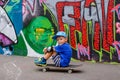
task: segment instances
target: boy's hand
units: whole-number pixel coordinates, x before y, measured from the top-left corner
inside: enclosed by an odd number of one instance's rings
[[[43,49],[44,54],[45,53],[49,52],[53,52],[54,51],[53,47],[47,47]]]
[[[53,47],[48,47],[47,50],[47,52],[53,52]]]
[[[47,52],[47,48],[45,47],[43,50],[44,54],[45,53]]]

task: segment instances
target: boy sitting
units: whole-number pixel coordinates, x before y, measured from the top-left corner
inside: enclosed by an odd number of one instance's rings
[[[67,36],[65,32],[61,31],[60,31],[58,32],[57,33],[57,34],[53,36],[53,39],[57,40],[58,45],[53,47],[52,48],[50,51],[46,48],[44,48],[43,52],[45,53],[44,57],[41,58],[34,61],[35,64],[41,66],[46,66],[47,65],[46,62],[52,55],[52,59],[55,64],[55,66],[60,67],[65,67],[69,66],[70,61],[72,56],[72,50],[70,46],[67,42]]]

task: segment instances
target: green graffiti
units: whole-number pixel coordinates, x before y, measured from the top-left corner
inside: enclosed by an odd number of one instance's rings
[[[103,58],[102,50],[98,51],[99,50],[95,50],[99,55],[99,62],[102,62],[102,56]]]
[[[92,31],[93,28],[92,27],[92,21],[87,21],[88,26],[89,30],[89,34],[90,34],[94,33]]]
[[[112,60],[112,57],[113,55],[116,51],[116,49],[110,46],[110,60]]]
[[[27,49],[24,41],[22,36],[21,35],[18,37],[18,41],[17,45],[14,45],[14,51],[13,55],[16,55],[27,56]],[[22,46],[22,47],[21,48],[21,46]]]
[[[25,28],[24,28],[23,32],[28,43],[36,52],[44,54],[43,53],[43,48],[49,46],[51,46],[53,41],[52,37],[54,33],[54,31],[53,27],[51,23],[47,18],[42,16],[38,16],[38,17],[32,19],[29,25]]]
[[[64,29],[67,35],[69,34],[69,25],[68,24],[64,24]]]

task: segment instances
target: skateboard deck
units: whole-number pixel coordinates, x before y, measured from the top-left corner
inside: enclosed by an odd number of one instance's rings
[[[75,72],[79,72],[80,70],[81,63],[80,65],[71,65],[68,67],[57,67],[53,64],[47,64],[47,66],[38,66],[40,67],[40,71],[41,70],[44,72],[49,71],[47,70],[54,71],[67,71],[69,73]]]

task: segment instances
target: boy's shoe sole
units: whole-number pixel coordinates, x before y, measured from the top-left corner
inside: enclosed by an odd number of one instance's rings
[[[46,64],[35,64],[38,66],[44,67],[48,65]]]

